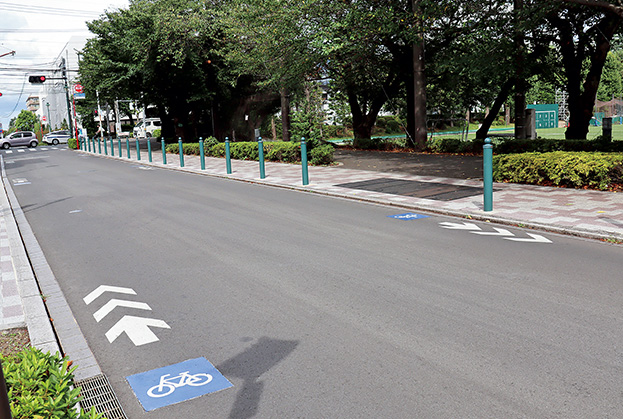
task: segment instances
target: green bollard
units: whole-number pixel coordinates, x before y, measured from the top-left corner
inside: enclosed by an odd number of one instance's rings
[[[129,138],[126,139],[126,144],[127,158],[130,159],[131,157],[130,149]]]
[[[180,158],[180,167],[184,168],[184,159],[183,148],[183,144],[181,138],[182,137],[179,137],[178,142],[178,151]]]
[[[162,137],[161,142],[162,151],[163,159],[163,164],[165,165],[167,164],[166,153],[166,148],[165,141]]]
[[[151,164],[152,160],[152,153],[151,144],[151,140],[149,137],[147,141],[148,151],[148,160]]]
[[[260,179],[264,179],[265,177],[265,170],[264,157],[263,142],[261,137],[258,137],[258,153],[260,169]]]
[[[139,161],[141,160],[140,151],[140,147],[139,140],[137,137],[136,142],[137,159]]]
[[[230,138],[226,137],[225,142],[226,162],[226,166],[227,174],[231,174],[232,172],[231,163],[230,144],[229,139]]]
[[[108,150],[107,143],[106,139],[103,141],[104,145],[104,153],[107,157],[108,153]]]
[[[483,202],[484,204],[484,211],[493,211],[493,169],[492,164],[493,150],[493,146],[491,143],[491,138],[486,138],[483,147],[483,170],[484,192]]]
[[[118,154],[121,159],[122,156],[122,148],[121,141],[122,140],[118,139],[118,144],[119,154]]]
[[[111,156],[115,157],[114,156],[114,142],[112,137],[109,138],[110,142]]]
[[[98,137],[98,153],[101,154],[102,154],[101,143],[101,141]]]
[[[205,161],[204,146],[204,142],[202,138],[200,136],[199,142],[200,154],[201,170],[205,170]]]
[[[304,185],[308,185],[309,183],[308,172],[307,149],[307,148],[304,136],[301,139],[301,152],[302,174],[302,184]]]
[[[91,140],[87,139],[88,151],[89,152],[91,152]]]

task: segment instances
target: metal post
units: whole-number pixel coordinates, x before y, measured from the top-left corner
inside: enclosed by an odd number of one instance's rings
[[[100,139],[97,140],[98,144],[98,153],[101,154],[102,154],[101,145],[101,143]]]
[[[261,137],[258,137],[258,153],[260,169],[260,179],[264,179],[265,177],[265,170],[264,157],[263,142]]]
[[[130,149],[129,138],[126,139],[126,144],[127,158],[129,159],[131,158]]]
[[[110,140],[111,156],[115,157],[114,156],[114,145],[113,138],[111,137],[108,139]]]
[[[91,140],[87,139],[88,151],[89,152],[91,152]]]
[[[0,361],[0,418],[5,419],[11,419],[12,415],[10,407],[10,400],[9,402],[7,387],[3,371],[2,364]]]
[[[162,154],[163,158],[163,164],[166,165],[167,163],[166,155],[166,151],[165,140],[163,139],[161,139]]]
[[[122,148],[121,141],[122,140],[118,139],[118,143],[119,155],[120,159],[122,156]]]
[[[141,160],[140,153],[140,147],[139,140],[137,137],[136,142],[137,158],[138,162],[139,161]]]
[[[178,150],[180,161],[180,167],[184,167],[184,162],[183,145],[181,137],[179,137],[178,142]]]
[[[152,154],[151,143],[151,139],[149,138],[147,139],[148,153],[148,159],[151,164],[152,161]]]
[[[483,147],[483,169],[484,191],[484,197],[483,201],[484,205],[484,211],[493,211],[493,169],[492,165],[493,151],[493,146],[491,143],[491,138],[486,138]]]
[[[231,163],[230,146],[230,142],[228,137],[227,136],[225,140],[225,144],[226,164],[227,174],[231,174],[232,172]]]
[[[302,181],[303,185],[308,185],[309,183],[308,172],[307,149],[307,148],[304,136],[301,139],[301,152],[302,174]]]
[[[204,146],[204,142],[202,138],[200,136],[199,142],[200,154],[201,170],[205,170],[205,161]]]
[[[104,145],[104,153],[107,157],[108,153],[108,150],[107,143],[106,139],[103,141]]]

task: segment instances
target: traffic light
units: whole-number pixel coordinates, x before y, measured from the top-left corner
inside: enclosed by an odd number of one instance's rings
[[[0,96],[1,98],[2,94],[0,91]]]
[[[43,83],[46,81],[46,76],[29,76],[29,82],[32,83],[38,84]]]

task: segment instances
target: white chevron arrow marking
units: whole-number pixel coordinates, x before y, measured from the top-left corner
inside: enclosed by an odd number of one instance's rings
[[[121,334],[125,332],[130,340],[137,346],[139,346],[157,341],[160,339],[151,331],[150,326],[170,329],[170,326],[165,322],[161,320],[149,318],[145,318],[126,315],[115,324],[106,334],[106,336],[110,343],[114,342]]]
[[[514,234],[509,231],[505,229],[497,228],[492,228],[497,231],[495,232],[490,232],[474,231],[470,231],[470,233],[481,235],[496,236],[514,236]]]
[[[103,306],[93,314],[96,321],[99,322],[107,315],[111,312],[117,307],[126,307],[147,310],[151,310],[150,306],[146,303],[115,299],[112,299]]]
[[[446,222],[442,222],[438,224],[443,228],[459,230],[480,230],[480,229],[477,225],[470,223],[458,223]]]
[[[104,293],[107,292],[113,292],[134,295],[136,295],[136,293],[133,289],[129,288],[112,286],[105,285],[101,285],[93,291],[86,296],[83,300],[88,305]]]
[[[509,240],[520,242],[542,243],[553,243],[550,240],[540,235],[528,233],[526,233],[527,235],[531,237],[532,238],[518,238],[504,237],[504,239]]]

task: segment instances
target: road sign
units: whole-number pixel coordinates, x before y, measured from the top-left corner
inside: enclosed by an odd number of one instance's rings
[[[47,121],[47,119],[45,115],[43,116],[42,117],[42,121],[45,122]]]
[[[413,213],[403,213],[405,214],[401,214],[388,216],[389,218],[393,218],[403,220],[413,220],[418,219],[427,218],[430,216]]]
[[[74,85],[74,92],[77,93],[83,93],[83,86],[79,84],[75,84],[77,85]]]
[[[162,407],[196,398],[206,394],[213,393],[233,386],[206,358],[200,357],[169,366],[125,377],[136,396],[145,410],[150,411]]]

